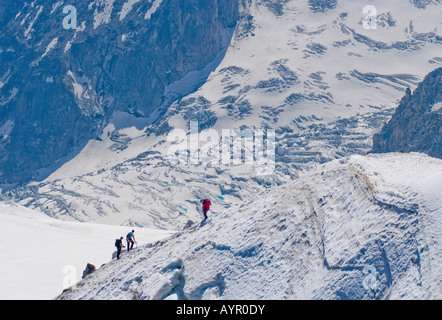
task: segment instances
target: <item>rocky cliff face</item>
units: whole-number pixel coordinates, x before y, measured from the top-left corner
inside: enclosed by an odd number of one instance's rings
[[[14,5],[0,6],[0,123],[2,138],[0,145],[0,183],[19,183],[31,179],[37,170],[50,165],[56,160],[77,149],[99,133],[116,110],[129,112],[135,115],[147,117],[156,110],[177,96],[167,97],[166,88],[192,71],[203,69],[222,53],[228,43],[238,18],[238,0],[183,1],[173,0],[139,1],[135,0],[121,1],[108,0],[74,1],[77,23],[76,28],[66,29],[66,25],[72,26],[74,21],[66,18],[75,13],[71,11],[63,12],[67,4],[62,1],[51,3],[37,0],[30,4],[7,0]]]
[[[434,157],[442,158],[442,68],[438,68],[426,76],[423,81],[412,94],[410,89],[407,90],[396,111],[389,122],[383,127],[380,133],[375,135],[373,139],[373,152],[381,153],[388,152],[422,152]]]

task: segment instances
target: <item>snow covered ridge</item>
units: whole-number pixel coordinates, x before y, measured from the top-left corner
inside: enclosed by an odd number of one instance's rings
[[[246,203],[237,206],[211,217],[205,223],[197,224],[155,245],[141,248],[119,261],[111,262],[86,278],[79,284],[60,295],[57,299],[442,299],[442,201],[442,161],[422,154],[412,153],[357,156],[336,160],[320,166],[287,184],[256,195]]]
[[[110,261],[115,250],[115,239],[121,236],[125,237],[132,228],[110,225],[61,221],[12,203],[6,203],[0,202],[0,240],[3,245],[0,251],[0,300],[22,300],[26,299],[37,300],[53,299],[64,289],[71,286],[81,279],[82,273],[88,262],[98,267]],[[136,228],[136,238],[139,245],[164,239],[174,233],[168,231]]]

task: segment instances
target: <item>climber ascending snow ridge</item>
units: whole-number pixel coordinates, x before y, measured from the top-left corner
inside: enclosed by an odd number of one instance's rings
[[[202,206],[202,210],[204,215],[204,219],[205,219],[209,218],[207,217],[207,213],[210,209],[211,204],[212,204],[209,199],[203,199],[202,201],[201,199]]]
[[[132,231],[128,233],[126,237],[127,245],[127,249],[128,253],[132,248],[133,250],[134,243],[137,243],[135,239],[135,234],[134,236],[135,231],[133,229]]]

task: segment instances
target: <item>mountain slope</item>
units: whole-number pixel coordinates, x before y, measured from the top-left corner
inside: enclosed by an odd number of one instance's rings
[[[115,250],[114,243],[116,238],[125,237],[130,230],[126,227],[63,221],[51,218],[41,213],[30,210],[12,203],[0,203],[0,239],[2,246],[0,253],[0,300],[42,300],[53,299],[64,289],[71,286],[81,279],[82,273],[88,262],[98,267],[110,261]],[[146,229],[136,229],[136,238],[139,245],[145,244],[163,239],[171,235],[172,233],[158,230]]]
[[[209,197],[214,201],[214,211],[240,203],[247,197],[271,186],[282,184],[298,176],[299,172],[314,165],[352,154],[366,154],[372,147],[372,137],[388,119],[405,91],[414,88],[426,74],[442,63],[441,52],[440,2],[372,1],[377,9],[377,29],[366,29],[363,23],[368,19],[362,10],[366,3],[356,1],[245,1],[240,8],[240,17],[232,40],[223,60],[199,90],[176,101],[155,115],[156,121],[117,112],[97,140],[91,140],[79,153],[61,161],[46,171],[51,174],[47,179],[14,190],[8,195],[21,204],[61,219],[164,228],[181,229],[189,219],[195,221],[201,220],[198,198]],[[207,165],[202,161],[193,165],[188,157],[182,164],[171,163],[167,157],[175,143],[167,137],[173,129],[182,129],[188,134],[191,121],[198,121],[198,129],[214,129],[220,137],[225,129],[275,132],[274,167],[273,174],[259,175],[256,169],[262,169],[259,163],[223,164]],[[179,93],[186,90],[187,78],[167,86],[168,93]],[[198,146],[203,149],[204,139]]]
[[[209,66],[213,68],[225,52],[238,18],[238,0],[182,1],[172,0],[146,1],[84,0],[73,2],[39,0],[22,3],[15,0],[7,0],[8,10],[0,8],[0,23],[4,19],[9,19],[0,25],[0,128],[8,121],[14,125],[9,134],[3,137],[0,144],[0,183],[12,185],[39,178],[38,170],[52,165],[54,161],[82,149],[87,141],[98,137],[115,111],[124,111],[138,116],[149,117],[156,110],[169,104],[172,95],[166,92],[166,87],[182,79],[189,73],[199,71]],[[77,25],[66,27],[66,19],[75,14]],[[192,84],[191,89],[200,86],[201,82]],[[75,10],[66,11],[73,3]],[[175,92],[174,99],[181,96]]]
[[[321,165],[290,183],[256,195],[247,202],[212,216],[206,223],[195,225],[167,240],[142,249],[120,261],[110,263],[85,279],[77,286],[62,294],[58,299],[438,299],[442,298],[441,265],[442,253],[441,202],[442,161],[420,154],[388,154],[384,155],[354,156]]]
[[[438,68],[426,76],[424,80],[412,94],[408,91],[390,120],[382,129],[380,133],[375,135],[373,139],[373,152],[421,152],[437,158],[442,158],[442,68]]]

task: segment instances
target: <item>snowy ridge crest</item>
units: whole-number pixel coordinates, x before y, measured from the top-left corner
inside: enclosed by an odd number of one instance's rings
[[[111,263],[61,295],[59,299],[321,299],[441,299],[441,279],[437,279],[441,269],[441,225],[433,222],[440,221],[442,207],[431,202],[440,197],[441,180],[432,179],[442,176],[442,161],[420,154],[388,154],[384,155],[356,156],[330,162],[304,174],[293,182],[253,197],[248,201],[209,218],[207,222],[193,226],[167,240],[135,252],[132,259]],[[373,279],[367,279],[367,270],[373,270]]]

